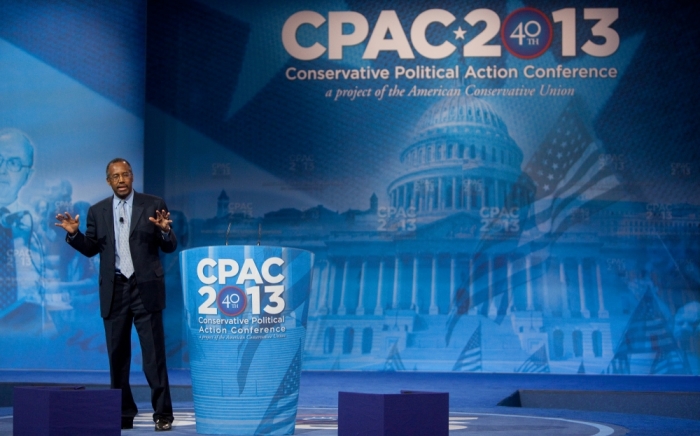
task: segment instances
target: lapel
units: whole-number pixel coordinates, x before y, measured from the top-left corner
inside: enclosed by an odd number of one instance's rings
[[[109,240],[112,246],[116,246],[115,234],[114,227],[114,219],[113,200],[111,196],[104,202],[103,209],[103,214],[106,224],[105,228],[108,229],[106,232]]]
[[[130,224],[130,235],[133,234],[139,220],[140,220],[141,216],[144,212],[145,208],[145,199],[139,194],[134,191],[134,195],[132,207],[132,214]]]

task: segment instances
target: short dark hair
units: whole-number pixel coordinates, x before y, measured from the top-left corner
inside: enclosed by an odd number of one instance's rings
[[[109,177],[109,168],[112,164],[119,163],[119,162],[124,163],[128,166],[130,171],[132,171],[132,168],[130,164],[126,159],[122,158],[114,158],[107,164],[106,169],[106,176]]]

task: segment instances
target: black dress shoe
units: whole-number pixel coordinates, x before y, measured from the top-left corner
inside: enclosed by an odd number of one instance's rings
[[[121,421],[121,429],[133,429],[133,418],[122,418]]]
[[[172,423],[162,418],[160,418],[155,421],[155,431],[170,431],[172,428]]]

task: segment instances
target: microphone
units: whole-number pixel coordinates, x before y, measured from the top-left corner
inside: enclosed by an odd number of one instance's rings
[[[29,215],[29,212],[25,211],[21,211],[13,213],[10,213],[8,209],[2,208],[0,211],[0,225],[5,228],[10,228],[23,218],[25,215]]]

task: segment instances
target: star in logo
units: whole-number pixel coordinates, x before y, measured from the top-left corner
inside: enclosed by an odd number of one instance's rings
[[[466,32],[465,30],[461,29],[461,27],[460,25],[456,31],[452,31],[455,33],[455,38],[458,39],[465,39],[464,36]]]

